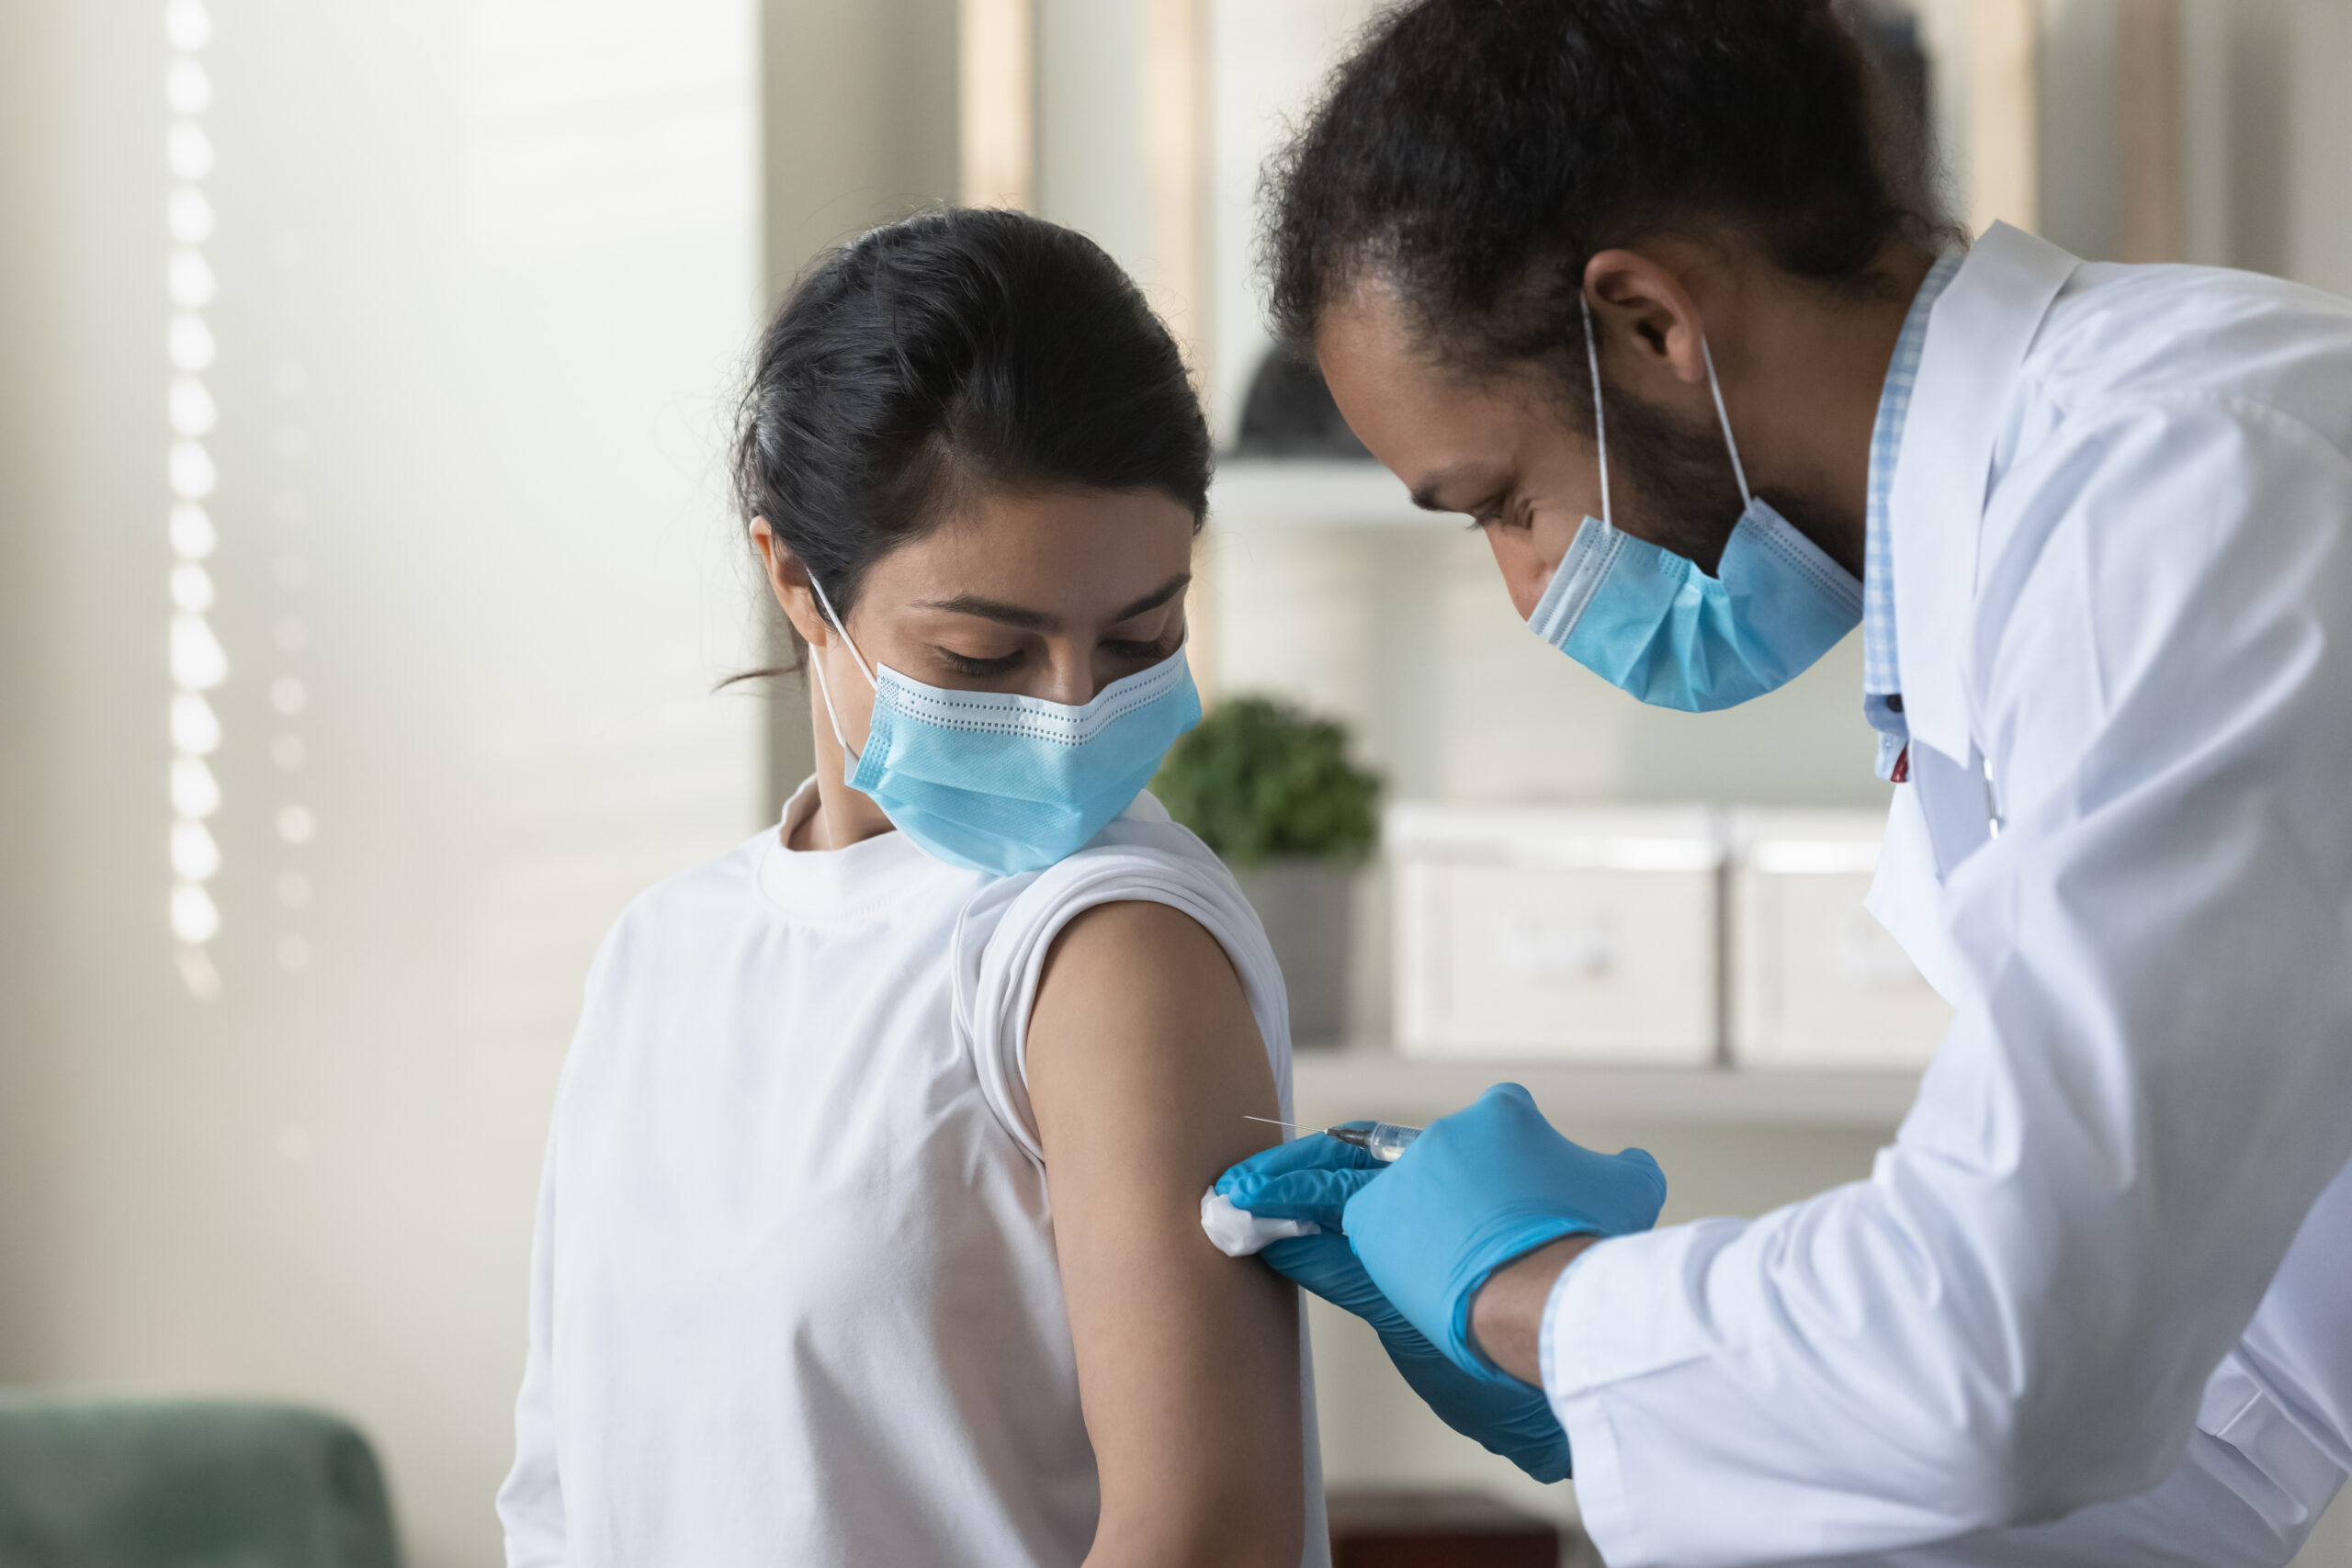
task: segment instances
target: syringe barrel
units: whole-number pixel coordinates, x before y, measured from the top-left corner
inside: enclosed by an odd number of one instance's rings
[[[1394,1162],[1419,1136],[1422,1129],[1411,1126],[1374,1122],[1368,1125],[1336,1125],[1325,1130],[1329,1135],[1342,1142],[1365,1150],[1383,1163]]]

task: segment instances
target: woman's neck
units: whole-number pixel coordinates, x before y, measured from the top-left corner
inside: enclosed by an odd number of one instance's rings
[[[796,823],[786,824],[786,848],[797,851],[836,851],[896,829],[874,800],[845,784],[847,759],[820,704],[813,704],[817,807]]]

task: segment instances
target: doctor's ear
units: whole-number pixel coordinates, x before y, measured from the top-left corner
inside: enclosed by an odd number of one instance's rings
[[[1604,376],[1626,383],[1638,392],[1643,382],[1662,376],[1694,386],[1707,379],[1702,344],[1704,323],[1697,304],[1674,272],[1648,257],[1631,250],[1614,249],[1595,254],[1585,269],[1584,285],[1600,339]]]
[[[806,566],[778,537],[764,517],[754,517],[748,530],[763,562],[772,593],[805,645],[815,649],[829,646],[831,630],[816,599]]]

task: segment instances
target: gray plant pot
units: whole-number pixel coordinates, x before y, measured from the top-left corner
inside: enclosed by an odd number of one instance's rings
[[[1288,859],[1235,871],[1237,881],[1261,919],[1286,984],[1293,1043],[1302,1045],[1333,1045],[1344,1040],[1353,866],[1314,859]]]

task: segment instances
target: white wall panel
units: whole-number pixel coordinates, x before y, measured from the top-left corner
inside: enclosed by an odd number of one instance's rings
[[[511,1451],[506,1413],[520,1371],[526,1241],[547,1105],[594,942],[635,890],[736,841],[760,820],[760,703],[708,688],[751,657],[752,598],[721,489],[724,417],[760,298],[756,26],[750,0],[421,0],[393,7],[209,0],[209,39],[181,51],[210,82],[200,112],[167,106],[164,0],[41,0],[9,9],[30,46],[0,59],[0,89],[31,141],[10,152],[9,363],[10,446],[40,461],[3,476],[10,581],[42,690],[7,735],[6,809],[31,818],[0,900],[31,995],[12,1007],[1,1086],[24,1124],[0,1183],[15,1190],[0,1323],[0,1372],[23,1380],[291,1394],[349,1412],[383,1447],[416,1564],[497,1562],[490,1495]],[[227,662],[214,690],[218,931],[187,967],[166,923],[170,865],[167,198],[198,182],[209,204],[210,465],[209,624]],[[164,153],[173,121],[198,123],[215,154],[201,182],[174,176]]]
[[[879,223],[956,197],[959,172],[958,0],[762,0],[765,305],[773,305],[816,254]],[[786,677],[771,683],[766,802],[776,807],[812,769],[815,754],[807,682]],[[770,609],[765,615],[777,643],[760,661],[778,664],[789,659],[782,615]]]
[[[1255,244],[1261,220],[1261,178],[1267,158],[1282,144],[1352,38],[1380,7],[1375,0],[1206,0],[1210,54],[1208,127],[1211,142],[1210,282],[1213,292],[1210,411],[1220,444],[1231,441],[1250,380],[1271,343],[1264,321],[1264,292],[1255,267]]]
[[[1035,8],[1037,159],[1035,209],[1039,215],[1086,233],[1137,277],[1148,277],[1150,254],[1149,209],[1144,162],[1144,123],[1141,110],[1143,26],[1141,0],[1041,0]]]

